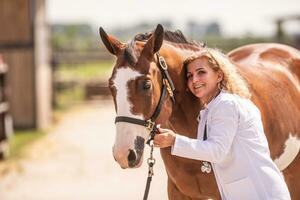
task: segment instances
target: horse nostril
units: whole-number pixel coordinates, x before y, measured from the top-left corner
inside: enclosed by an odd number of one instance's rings
[[[135,150],[131,150],[130,148],[128,158],[128,162],[129,166],[134,166],[135,163],[137,159],[137,154]]]

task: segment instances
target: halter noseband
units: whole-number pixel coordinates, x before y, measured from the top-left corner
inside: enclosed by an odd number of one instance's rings
[[[174,104],[175,100],[174,92],[175,88],[173,82],[171,79],[167,70],[167,65],[163,57],[158,54],[160,53],[156,53],[157,58],[159,64],[158,65],[162,75],[162,86],[160,98],[155,110],[151,117],[147,120],[143,120],[135,118],[123,116],[117,116],[115,119],[115,123],[120,122],[125,122],[143,126],[147,128],[150,132],[150,137],[148,141],[147,140],[147,145],[154,138],[155,134],[156,131],[157,133],[157,125],[155,121],[160,113],[161,112],[161,108],[167,92],[169,93],[170,97]]]

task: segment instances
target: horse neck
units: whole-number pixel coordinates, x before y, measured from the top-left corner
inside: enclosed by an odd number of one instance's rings
[[[200,102],[194,95],[187,91],[185,70],[183,68],[183,64],[184,60],[194,52],[202,50],[200,46],[184,44],[176,44],[164,43],[161,49],[160,54],[164,57],[166,61],[168,66],[168,70],[175,87],[175,92],[176,102],[177,103],[173,104],[172,113],[167,123],[168,127],[173,129],[175,132],[191,137],[196,137],[197,129],[197,117],[201,108]]]

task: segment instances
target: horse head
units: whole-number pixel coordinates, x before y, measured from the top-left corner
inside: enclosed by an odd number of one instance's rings
[[[162,45],[164,37],[164,30],[162,26],[158,25],[153,33],[138,35],[131,41],[125,44],[119,41],[115,38],[106,34],[104,30],[100,27],[100,35],[103,42],[108,51],[116,57],[116,61],[108,84],[114,101],[117,118],[123,117],[145,121],[151,118],[160,100],[162,89],[162,74],[158,66],[158,62],[156,54],[160,49]],[[115,142],[113,148],[113,156],[122,168],[133,168],[138,167],[142,164],[144,147],[146,142],[149,137],[150,131],[144,126],[123,121],[119,121],[116,125],[116,133]],[[165,98],[161,106],[162,111],[156,119],[156,123],[160,123],[171,115],[171,110],[172,104],[169,98]]]

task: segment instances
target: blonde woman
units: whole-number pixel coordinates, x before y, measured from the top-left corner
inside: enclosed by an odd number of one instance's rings
[[[183,136],[168,129],[159,129],[160,133],[155,136],[154,141],[155,146],[161,148],[172,146],[172,155],[204,161],[200,167],[203,173],[209,173],[213,170],[222,199],[231,200],[287,200],[291,198],[285,182],[280,172],[271,159],[267,141],[264,132],[260,112],[256,106],[249,100],[250,94],[246,83],[240,76],[233,65],[225,55],[216,50],[208,49],[199,54],[195,54],[188,58],[185,62],[188,89],[205,105],[203,110],[200,111],[200,118],[197,139],[193,139]]]

